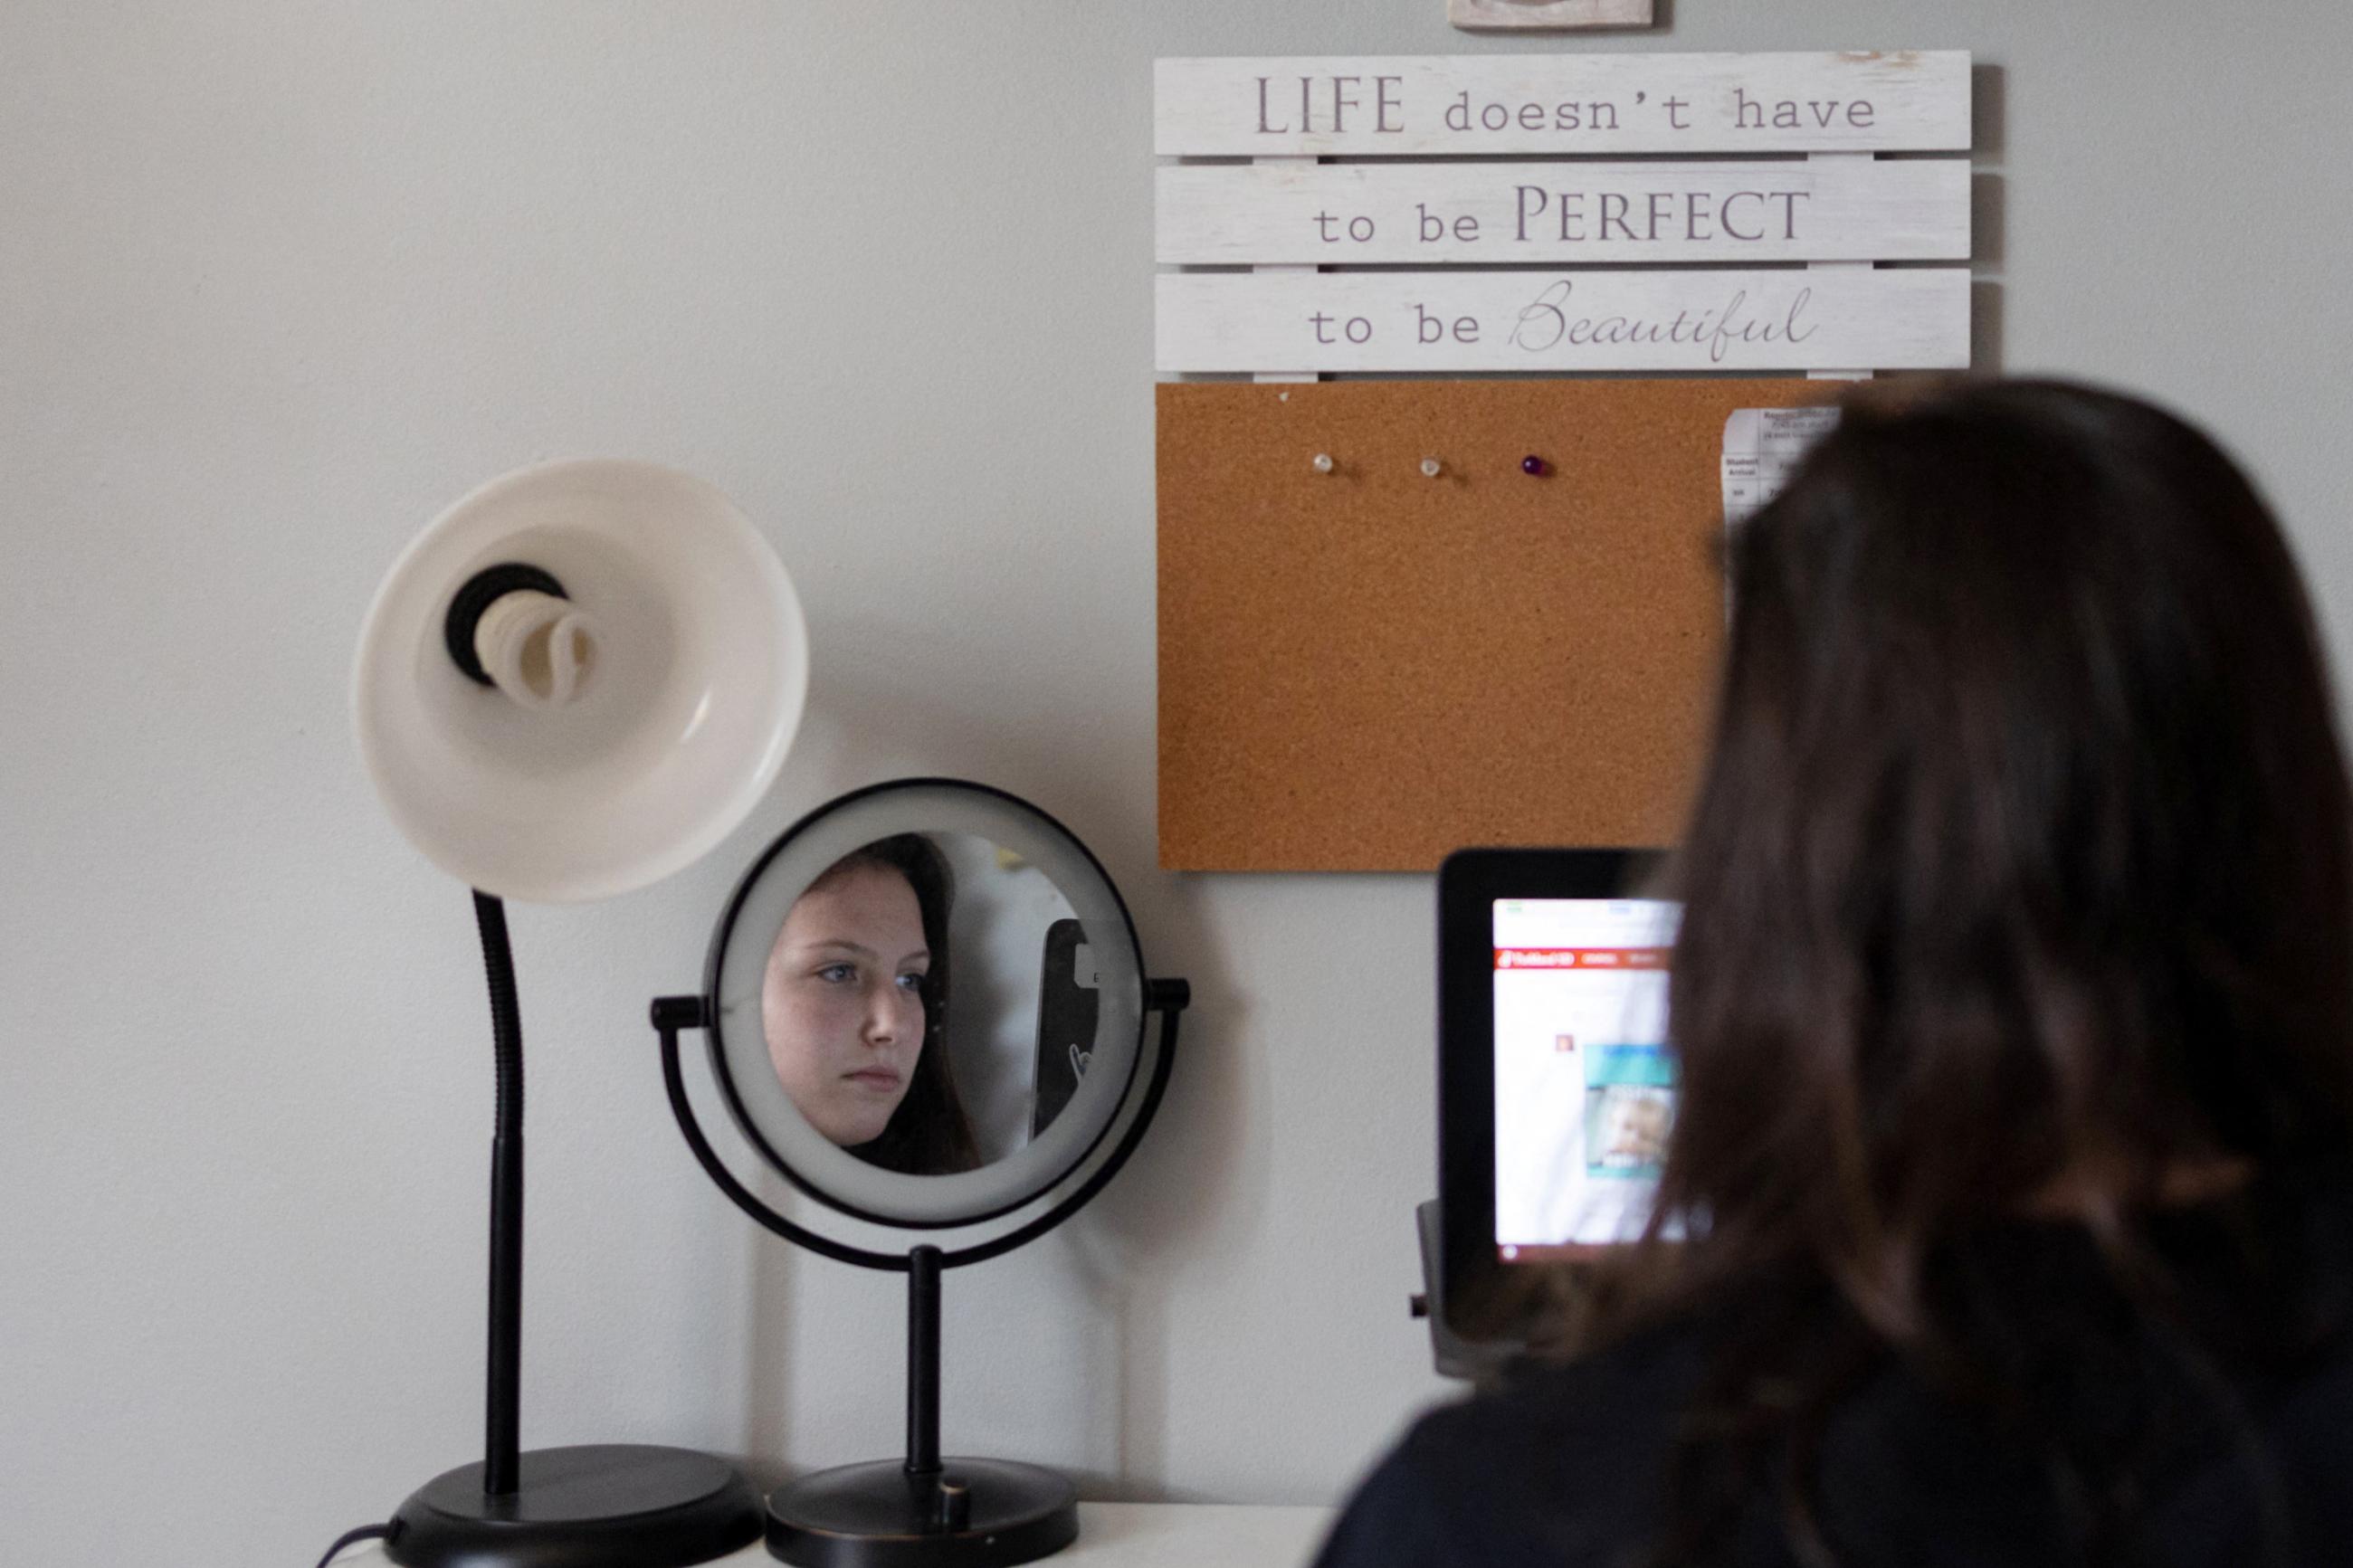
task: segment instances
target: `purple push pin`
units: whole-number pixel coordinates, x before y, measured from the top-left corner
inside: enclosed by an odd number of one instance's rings
[[[1523,458],[1520,466],[1524,473],[1533,477],[1541,477],[1548,471],[1548,466],[1540,456],[1531,455]]]

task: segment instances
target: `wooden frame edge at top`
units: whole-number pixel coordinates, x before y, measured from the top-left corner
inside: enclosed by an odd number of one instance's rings
[[[1471,31],[1551,31],[1607,27],[1647,27],[1655,24],[1654,0],[1448,0],[1448,20],[1457,28]]]

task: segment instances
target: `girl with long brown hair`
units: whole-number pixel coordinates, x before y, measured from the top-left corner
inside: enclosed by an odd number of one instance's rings
[[[2353,809],[2316,623],[2280,530],[2242,474],[2200,432],[2139,401],[2066,384],[1985,382],[1894,404],[1857,400],[1779,498],[1729,542],[1733,618],[1712,753],[1681,853],[1670,1027],[1681,1100],[1650,1237],[1597,1281],[1599,1321],[1566,1362],[1521,1369],[1500,1392],[1426,1417],[1364,1487],[1326,1548],[1325,1563],[2321,1564],[2353,1554]]]

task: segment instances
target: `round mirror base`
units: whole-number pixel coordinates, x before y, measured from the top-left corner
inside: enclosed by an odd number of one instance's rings
[[[385,1553],[403,1568],[685,1568],[727,1555],[760,1538],[758,1494],[734,1468],[710,1455],[679,1448],[634,1445],[596,1445],[531,1450],[519,1455],[517,1491],[493,1500],[483,1492],[484,1466],[478,1461],[446,1472],[412,1494],[396,1514]]]
[[[797,1568],[1006,1568],[1048,1556],[1071,1543],[1078,1535],[1075,1487],[1064,1475],[1039,1467],[991,1459],[951,1458],[935,1476],[911,1476],[900,1461],[878,1461],[821,1471],[778,1489],[769,1499],[766,1539],[771,1553]]]

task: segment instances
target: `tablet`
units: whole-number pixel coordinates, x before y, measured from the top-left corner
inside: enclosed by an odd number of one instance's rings
[[[1587,1259],[1639,1237],[1648,1221],[1675,1106],[1675,1068],[1666,1047],[1667,983],[1681,906],[1654,895],[1664,858],[1657,851],[1621,849],[1470,849],[1451,856],[1440,869],[1439,1078],[1440,1279],[1434,1282],[1445,1325],[1469,1342],[1516,1340],[1514,1316],[1530,1294],[1512,1289],[1513,1276],[1533,1265]]]

